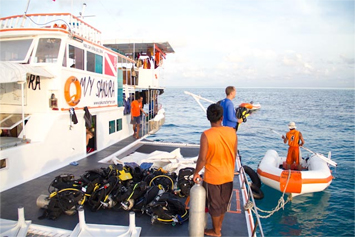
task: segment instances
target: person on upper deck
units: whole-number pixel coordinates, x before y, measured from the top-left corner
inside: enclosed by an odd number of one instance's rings
[[[285,144],[288,140],[288,143],[289,147],[286,161],[287,167],[287,169],[291,169],[291,165],[295,162],[298,167],[298,171],[302,169],[300,162],[300,157],[299,147],[303,146],[304,142],[304,140],[301,132],[297,130],[296,131],[296,126],[295,122],[290,122],[287,127],[291,130],[285,134],[287,135],[285,136],[281,136]]]
[[[139,134],[141,119],[141,112],[145,114],[147,117],[147,113],[143,110],[142,100],[143,102],[143,98],[141,95],[138,100],[134,100],[131,104],[131,124],[133,124],[133,129],[134,133],[133,136],[138,139],[139,138]]]
[[[222,224],[224,216],[228,209],[231,198],[233,188],[234,170],[236,159],[238,140],[235,130],[226,126],[222,126],[223,114],[223,108],[218,104],[211,104],[207,110],[207,117],[211,124],[211,128],[203,132],[200,139],[200,149],[193,180],[195,183],[202,179],[199,173],[204,166],[205,170],[203,177],[203,185],[205,187],[207,195],[206,202],[208,209],[212,219],[213,229],[205,229],[205,235],[214,236],[221,236]]]
[[[237,119],[236,116],[236,111],[234,107],[234,105],[232,101],[235,98],[236,94],[236,90],[234,86],[229,86],[225,88],[226,98],[220,101],[220,104],[223,108],[223,126],[227,126],[236,129],[238,123],[242,123],[244,121],[241,119]]]

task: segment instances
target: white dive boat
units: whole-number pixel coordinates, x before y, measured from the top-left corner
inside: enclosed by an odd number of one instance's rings
[[[296,170],[285,170],[286,166],[286,157],[280,157],[275,150],[268,150],[258,166],[257,172],[261,180],[264,184],[282,192],[295,196],[307,193],[317,192],[325,190],[331,183],[333,178],[327,162],[327,158],[320,154],[315,153],[307,159],[302,159],[301,164],[305,170],[300,171]]]
[[[103,42],[100,31],[69,13],[20,15],[0,18],[0,49],[1,53],[0,68],[0,104],[1,108],[0,123],[1,134],[0,167],[0,236],[48,235],[53,236],[187,236],[189,232],[186,224],[176,229],[170,225],[152,225],[151,219],[145,216],[135,219],[133,213],[129,213],[130,224],[127,228],[128,212],[103,210],[114,206],[118,203],[111,202],[108,193],[100,205],[104,207],[96,212],[82,210],[87,209],[85,199],[70,202],[74,208],[68,209],[58,220],[39,219],[49,202],[59,200],[57,195],[63,190],[88,196],[86,187],[64,189],[51,192],[49,187],[56,177],[80,177],[89,170],[100,169],[106,164],[100,163],[105,160],[123,163],[134,161],[132,154],[140,157],[148,157],[156,151],[171,152],[177,149],[186,157],[198,157],[199,145],[187,144],[159,143],[145,140],[147,136],[158,131],[165,121],[164,110],[158,102],[158,97],[163,91],[160,85],[162,63],[168,53],[175,53],[168,42],[160,43],[116,43],[120,40]],[[235,176],[231,210],[225,215],[223,233],[230,236],[263,236],[262,228],[249,184],[246,175],[241,167],[240,159],[237,159],[236,171],[241,169],[239,176]],[[133,130],[131,123],[130,104],[132,98],[141,95],[142,94],[145,113],[149,111],[149,117],[142,120],[141,139],[132,138]],[[95,191],[106,189],[107,185],[96,183]],[[246,203],[254,202],[253,208],[246,208]],[[167,160],[154,156],[155,162]],[[169,223],[175,224],[178,220],[174,217]],[[114,172],[114,179],[119,180],[120,176]],[[175,167],[176,160],[169,167]],[[85,218],[92,224],[85,224]],[[185,165],[185,160],[178,159]],[[188,207],[188,199],[184,207]]]
[[[68,14],[32,14],[0,18],[1,48],[0,107],[1,105],[0,126],[1,131],[0,146],[1,167],[0,172],[0,192],[84,158],[87,154],[87,150],[98,151],[132,135],[134,130],[130,124],[131,117],[129,108],[131,100],[139,94],[143,95],[144,110],[149,113],[149,122],[143,124],[143,135],[156,132],[164,122],[164,111],[158,103],[158,97],[163,91],[159,84],[160,70],[166,54],[174,52],[168,43],[110,44],[108,48],[104,46],[101,37],[101,32],[73,15]],[[88,127],[93,137],[86,146],[86,127]],[[154,56],[144,58],[145,65],[138,65],[144,56],[149,54]],[[146,66],[154,57],[155,64],[150,67]]]

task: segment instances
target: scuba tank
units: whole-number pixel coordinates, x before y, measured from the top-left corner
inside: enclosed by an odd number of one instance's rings
[[[198,183],[197,183],[191,188],[190,193],[190,199],[189,220],[189,236],[204,236],[205,220],[205,211],[206,195],[206,191],[204,187],[201,185],[198,178]]]

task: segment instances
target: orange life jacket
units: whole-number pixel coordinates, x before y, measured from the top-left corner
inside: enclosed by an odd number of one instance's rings
[[[288,132],[287,132],[286,136],[288,140],[288,144],[289,146],[298,147],[299,145],[299,139],[300,141],[299,135],[299,131],[298,131],[294,129],[293,129]]]

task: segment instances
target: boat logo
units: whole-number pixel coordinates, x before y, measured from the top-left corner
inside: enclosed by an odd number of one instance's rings
[[[66,80],[64,88],[64,96],[67,103],[71,106],[75,106],[80,102],[81,96],[81,86],[79,81],[75,76],[71,76]],[[71,86],[73,82],[76,90],[76,91],[77,92],[72,95],[71,94]]]

